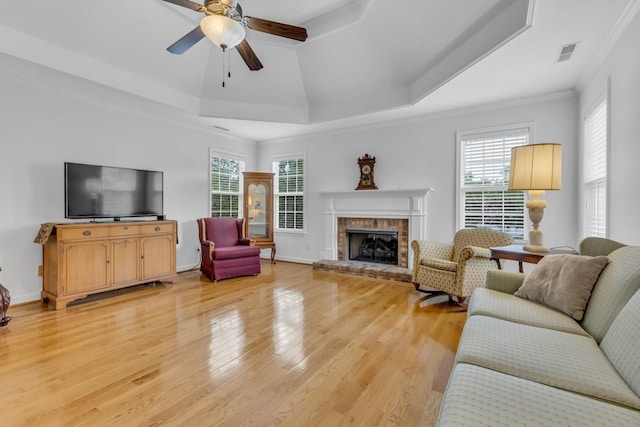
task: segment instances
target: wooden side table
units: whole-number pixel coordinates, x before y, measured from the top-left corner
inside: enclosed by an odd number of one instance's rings
[[[545,255],[566,254],[578,255],[578,252],[572,249],[551,249],[547,252],[534,252],[525,250],[522,245],[508,245],[510,246],[494,247],[490,248],[491,252],[491,257],[497,259],[501,259],[517,261],[519,264],[519,272],[523,274],[523,262],[537,264]]]

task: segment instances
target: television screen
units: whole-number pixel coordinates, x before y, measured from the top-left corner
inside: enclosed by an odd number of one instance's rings
[[[65,162],[65,218],[112,218],[146,216],[159,216],[163,214],[163,172],[73,163]]]

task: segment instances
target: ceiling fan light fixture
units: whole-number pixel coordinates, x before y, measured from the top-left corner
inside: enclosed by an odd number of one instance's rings
[[[244,40],[246,33],[244,26],[239,22],[232,19],[224,15],[217,15],[215,14],[206,16],[201,20],[200,25],[202,31],[209,40],[217,46],[224,50],[235,47]]]

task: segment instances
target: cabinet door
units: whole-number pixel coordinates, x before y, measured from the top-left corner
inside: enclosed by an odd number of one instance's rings
[[[263,242],[273,242],[273,173],[251,172],[244,172],[244,213],[246,232],[246,237],[253,239],[258,243]]]
[[[66,294],[82,293],[91,290],[100,289],[109,287],[110,281],[110,257],[109,250],[110,246],[108,241],[103,241],[99,242],[88,242],[66,243],[62,245],[62,260],[64,292]]]
[[[140,276],[139,271],[140,267],[139,258],[139,240],[136,238],[129,238],[131,239],[112,240],[112,258],[111,258],[113,285],[119,285],[124,284],[138,280]]]
[[[175,273],[175,237],[172,235],[160,235],[162,236],[144,237],[140,239],[141,245],[141,253],[142,279],[146,279]]]

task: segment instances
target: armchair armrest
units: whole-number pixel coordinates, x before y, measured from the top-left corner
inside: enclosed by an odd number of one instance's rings
[[[461,263],[466,261],[474,257],[487,258],[491,258],[491,253],[490,249],[481,247],[473,246],[470,245],[463,248],[460,253],[460,257],[459,262]]]
[[[424,240],[415,240],[411,242],[411,247],[414,253],[413,272],[414,281],[417,275],[420,264],[420,260],[425,259],[438,259],[451,261],[454,247],[453,244],[433,242]]]
[[[514,294],[521,286],[525,276],[523,273],[510,272],[499,270],[489,270],[487,273],[486,287],[503,293]]]
[[[246,238],[242,238],[238,240],[238,245],[247,246],[255,246],[256,241],[253,239]]]
[[[411,244],[415,255],[418,259],[431,258],[447,260],[451,260],[454,248],[453,244],[434,242],[423,240],[414,240]]]
[[[209,260],[213,260],[213,254],[215,247],[215,243],[211,241],[205,240],[201,242],[202,252],[203,254],[208,253],[209,259]]]

